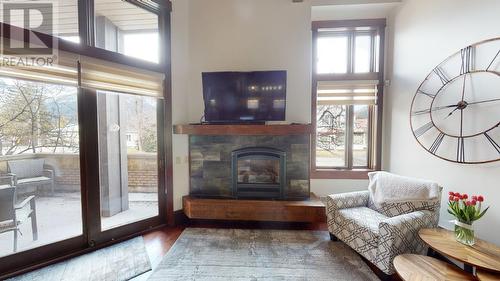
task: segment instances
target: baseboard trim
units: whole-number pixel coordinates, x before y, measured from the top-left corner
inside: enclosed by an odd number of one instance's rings
[[[182,209],[180,210],[176,210],[173,215],[174,217],[174,226],[184,226],[188,224],[190,219],[186,216],[183,210]]]

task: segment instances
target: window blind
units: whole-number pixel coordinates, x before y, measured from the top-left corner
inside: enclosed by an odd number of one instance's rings
[[[378,81],[374,80],[360,81],[317,81],[317,105],[347,105],[356,104],[375,105],[377,101],[377,89]]]
[[[162,98],[163,92],[164,74],[133,67],[89,57],[81,56],[79,60],[81,67],[81,86],[85,88],[89,88],[98,90],[152,96]]]
[[[153,96],[159,98],[163,98],[163,92],[164,74],[116,63],[72,53],[62,51],[58,51],[52,64],[38,64],[31,61],[26,61],[24,56],[20,55],[2,56],[0,64],[0,76],[19,79],[58,84],[75,86],[79,86],[79,77],[81,87],[98,90],[141,95]],[[80,71],[78,68],[78,61],[80,64]]]
[[[0,76],[19,79],[41,82],[75,86],[78,85],[77,55],[71,53],[59,51],[56,54],[55,60],[50,63],[46,60],[42,60],[36,61],[36,56],[34,61],[30,59],[30,56],[2,56],[2,60],[0,66]]]

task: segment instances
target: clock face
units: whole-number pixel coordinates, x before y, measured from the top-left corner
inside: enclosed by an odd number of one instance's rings
[[[473,164],[492,162],[500,160],[500,38],[494,38],[469,46],[452,55],[432,70],[417,90],[412,102],[410,116],[412,131],[419,144],[429,152],[442,159],[458,163]]]

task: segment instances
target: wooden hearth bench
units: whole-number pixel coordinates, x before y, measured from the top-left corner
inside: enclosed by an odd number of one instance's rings
[[[309,200],[295,201],[250,200],[222,199],[211,199],[199,198],[188,196],[183,197],[183,209],[186,216],[191,219],[235,220],[238,221],[263,221],[286,222],[295,222],[322,223],[326,222],[325,206],[319,198],[312,192]]]

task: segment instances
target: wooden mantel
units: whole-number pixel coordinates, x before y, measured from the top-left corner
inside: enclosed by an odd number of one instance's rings
[[[202,135],[296,135],[313,134],[314,130],[312,124],[300,124],[278,125],[212,125],[190,124],[184,125],[174,125],[173,130],[175,134]]]

